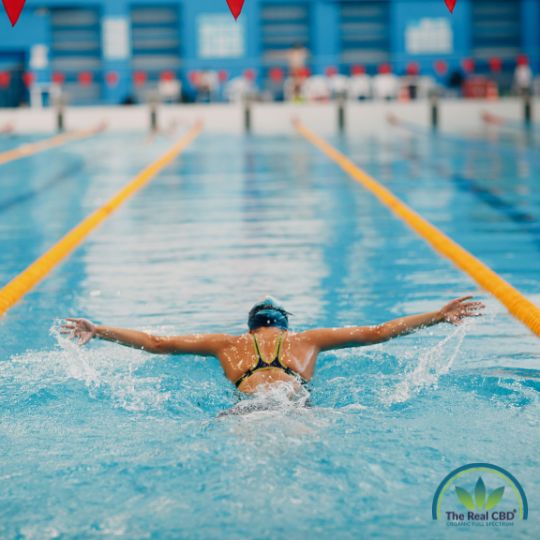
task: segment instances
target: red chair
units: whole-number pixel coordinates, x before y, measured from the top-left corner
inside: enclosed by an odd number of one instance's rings
[[[251,69],[246,69],[244,72],[244,78],[249,81],[254,81],[256,76],[255,70],[250,68]]]
[[[527,55],[523,54],[519,54],[517,58],[517,65],[522,66],[526,65],[525,66],[529,64],[529,61]]]
[[[490,69],[493,73],[497,73],[501,72],[503,63],[502,62],[501,58],[495,57],[489,59],[489,65]]]
[[[52,79],[53,83],[60,85],[63,85],[65,82],[66,77],[64,73],[60,72],[54,72],[52,75]]]
[[[188,75],[190,82],[193,86],[198,86],[200,79],[200,72],[198,71],[190,71]]]
[[[447,74],[448,72],[448,64],[446,61],[442,60],[437,60],[434,64],[435,71],[439,76],[443,76]]]
[[[24,84],[28,87],[31,87],[35,82],[36,77],[34,73],[30,72],[26,72],[23,76],[23,80]]]
[[[114,87],[118,85],[119,81],[119,75],[116,71],[111,71],[106,74],[106,82],[109,87]]]
[[[326,68],[325,73],[327,77],[332,77],[337,75],[338,73],[338,71],[336,67],[334,66],[330,66]]]
[[[175,80],[176,77],[173,71],[165,71],[161,73],[160,78],[162,81],[166,81],[169,82]]]
[[[412,76],[418,76],[420,72],[420,65],[416,62],[410,62],[407,66],[406,71],[407,75]]]
[[[269,77],[273,82],[278,83],[282,81],[284,77],[284,73],[282,69],[280,68],[272,68],[269,73]]]
[[[5,72],[0,72],[0,88],[6,88],[10,86],[11,80],[11,73],[7,71],[3,71]]]
[[[462,61],[462,66],[465,72],[468,73],[473,73],[475,70],[475,62],[472,58],[467,58]]]
[[[354,75],[363,75],[366,73],[366,69],[365,66],[361,65],[353,65],[351,68],[351,74]]]
[[[78,80],[80,85],[83,86],[89,86],[92,84],[93,80],[93,74],[90,72],[80,72],[78,76]]]
[[[146,84],[148,77],[146,72],[142,71],[135,71],[133,75],[134,84],[138,87],[143,86]]]

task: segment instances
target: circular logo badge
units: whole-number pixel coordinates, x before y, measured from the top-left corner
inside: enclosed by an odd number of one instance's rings
[[[528,505],[526,495],[519,481],[511,474],[501,467],[487,463],[473,463],[457,468],[445,477],[438,487],[433,498],[432,511],[432,516],[434,520],[445,522],[447,526],[460,527],[470,527],[474,526],[489,527],[513,526],[516,521],[527,520],[528,516]]]

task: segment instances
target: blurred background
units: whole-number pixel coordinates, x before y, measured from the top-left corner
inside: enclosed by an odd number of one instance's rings
[[[71,105],[134,104],[156,100],[171,103],[242,101],[246,96],[259,101],[327,101],[339,96],[354,100],[415,100],[436,92],[441,95],[486,98],[540,92],[540,2],[536,0],[459,0],[452,16],[442,0],[247,0],[238,22],[234,22],[225,0],[93,0],[29,0],[16,27],[12,29],[6,16],[0,17],[0,107],[46,107],[59,100]]]

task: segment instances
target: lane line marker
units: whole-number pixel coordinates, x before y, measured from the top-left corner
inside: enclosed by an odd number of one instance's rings
[[[359,168],[347,157],[299,122],[295,122],[296,130],[306,139],[342,168],[341,169],[358,182],[423,238],[435,251],[451,260],[455,265],[467,274],[484,289],[489,292],[496,298],[508,309],[510,313],[524,324],[538,336],[540,336],[540,309],[506,281],[486,265],[405,204],[389,190]]]
[[[134,195],[156,177],[158,173],[173,162],[185,148],[186,148],[198,137],[202,130],[202,124],[198,123],[161,157],[147,167],[103,205],[88,216],[69,232],[45,253],[14,278],[0,290],[0,316],[3,315],[41,281],[65,258],[102,222],[106,219],[128,199]]]
[[[90,137],[96,135],[104,130],[104,126],[100,125],[99,127],[89,129],[63,133],[40,141],[24,144],[14,149],[0,153],[0,165],[24,158],[74,141]]]

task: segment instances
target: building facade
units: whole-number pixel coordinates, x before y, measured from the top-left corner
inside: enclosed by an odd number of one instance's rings
[[[493,69],[510,74],[520,53],[527,56],[535,73],[540,69],[540,0],[459,0],[452,16],[441,0],[246,0],[243,13],[235,23],[224,0],[29,0],[16,28],[11,28],[7,17],[0,17],[0,106],[18,105],[31,85],[63,84],[75,103],[118,103],[129,100],[144,88],[164,79],[180,79],[188,96],[194,73],[204,70],[217,70],[223,80],[251,71],[262,86],[273,68],[287,69],[287,51],[297,44],[309,50],[308,67],[312,73],[323,73],[330,67],[348,75],[353,66],[362,66],[374,73],[381,64],[390,64],[396,73],[404,72],[412,61],[424,73],[442,77],[472,59],[478,72]]]

